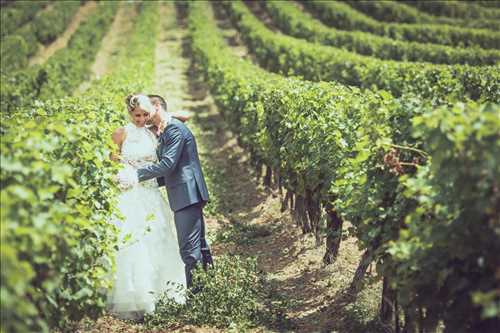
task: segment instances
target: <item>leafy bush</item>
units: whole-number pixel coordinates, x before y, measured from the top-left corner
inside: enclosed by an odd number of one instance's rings
[[[27,66],[28,62],[29,53],[28,49],[28,45],[25,40],[21,37],[17,35],[11,35],[13,36],[8,36],[3,39],[2,40],[0,60],[2,69],[7,69],[10,67],[23,67]]]
[[[109,160],[110,142],[109,138],[110,126],[104,119],[90,116],[96,108],[115,112],[110,103],[102,105],[73,99],[38,104],[31,116],[31,120],[21,117],[9,119],[2,136],[1,156],[2,162],[1,182],[2,186],[2,264],[7,270],[2,270],[2,327],[9,331],[47,330],[48,326],[61,325],[71,319],[78,319],[82,313],[92,314],[105,301],[99,290],[110,284],[104,279],[111,257],[113,230],[106,221],[113,212],[113,190],[111,164]],[[20,132],[21,125],[25,130]]]
[[[226,226],[217,231],[213,237],[213,241],[217,243],[233,243],[239,246],[242,245],[247,245],[255,243],[257,238],[266,237],[272,234],[275,229],[271,226],[267,225],[261,225],[232,222],[229,226]]]
[[[264,308],[263,305],[269,296],[266,290],[266,283],[264,275],[258,271],[255,259],[249,258],[243,259],[237,256],[222,256],[216,258],[215,266],[205,272],[201,267],[194,272],[193,285],[194,290],[199,289],[200,291],[194,294],[187,290],[187,304],[178,304],[164,295],[157,302],[155,312],[146,316],[145,321],[146,325],[151,328],[160,328],[167,329],[182,325],[206,325],[211,327],[236,329],[240,331],[266,322],[272,319],[273,313],[273,308]]]
[[[152,84],[152,77],[146,76],[137,78],[134,74],[141,71],[152,72],[154,67],[154,48],[144,47],[154,45],[157,35],[159,17],[156,4],[143,4],[141,12],[136,19],[127,47],[123,48],[117,60],[119,69],[105,79],[94,82],[84,95],[60,100],[56,99],[33,103],[30,107],[17,109],[15,114],[2,112],[1,169],[0,180],[2,185],[1,234],[2,239],[1,260],[2,264],[1,295],[1,330],[8,332],[48,332],[51,327],[57,327],[70,332],[72,322],[86,316],[94,317],[103,312],[105,304],[114,254],[115,229],[107,222],[113,218],[116,189],[112,176],[116,173],[116,167],[109,158],[112,147],[111,132],[123,122],[124,115],[123,98],[131,91],[147,90]]]
[[[500,182],[500,117],[500,106],[493,104],[480,105],[471,103],[457,105],[453,108],[443,108],[428,112],[413,119],[413,134],[423,142],[424,149],[430,154],[430,162],[419,169],[415,176],[402,177],[405,199],[415,202],[415,208],[409,211],[397,241],[392,242],[388,249],[397,263],[389,269],[391,275],[395,276],[394,283],[400,295],[400,304],[411,309],[415,316],[419,308],[431,309],[433,319],[443,318],[447,331],[493,332],[497,327],[500,314],[500,297],[498,293],[498,254],[500,250]]]

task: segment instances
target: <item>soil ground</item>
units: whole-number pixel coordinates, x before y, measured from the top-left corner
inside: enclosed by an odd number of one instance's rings
[[[76,91],[80,93],[86,90],[94,79],[98,79],[112,71],[115,58],[119,53],[120,49],[126,47],[128,33],[133,26],[134,19],[137,15],[136,4],[123,2],[120,6],[116,14],[113,22],[107,33],[104,37],[101,43],[101,47],[96,55],[96,57],[90,71],[90,78],[81,84]]]

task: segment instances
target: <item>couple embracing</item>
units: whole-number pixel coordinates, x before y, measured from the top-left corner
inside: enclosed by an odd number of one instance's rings
[[[185,294],[179,289],[168,289],[167,284],[177,284],[188,288],[192,288],[192,271],[199,264],[212,264],[210,251],[205,238],[205,227],[202,210],[209,198],[198,155],[196,143],[194,136],[184,123],[188,117],[167,113],[167,104],[161,96],[155,95],[133,94],[125,99],[131,121],[124,127],[113,132],[113,140],[119,148],[119,154],[115,156],[124,166],[115,179],[122,190],[118,199],[118,207],[124,220],[114,221],[120,231],[120,241],[116,261],[116,273],[113,288],[108,298],[108,309],[115,315],[124,319],[141,319],[144,314],[154,311],[155,301],[160,294],[165,293],[179,303],[185,303]],[[158,186],[166,186],[169,207],[162,196]]]

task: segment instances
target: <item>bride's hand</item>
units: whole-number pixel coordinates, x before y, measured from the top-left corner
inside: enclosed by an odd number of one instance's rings
[[[112,178],[113,182],[116,183],[117,187],[121,190],[123,191],[126,190],[131,187],[130,185],[123,183],[120,179],[119,175],[114,175]]]
[[[134,168],[129,164],[124,164],[124,168],[118,172],[117,177],[119,186],[125,188],[133,187],[134,186],[138,184],[138,177],[136,169]]]

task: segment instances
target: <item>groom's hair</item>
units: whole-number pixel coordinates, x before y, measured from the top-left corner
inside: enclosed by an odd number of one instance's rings
[[[159,95],[148,95],[148,96],[153,105],[159,103],[164,111],[167,111],[167,104],[164,98]]]

